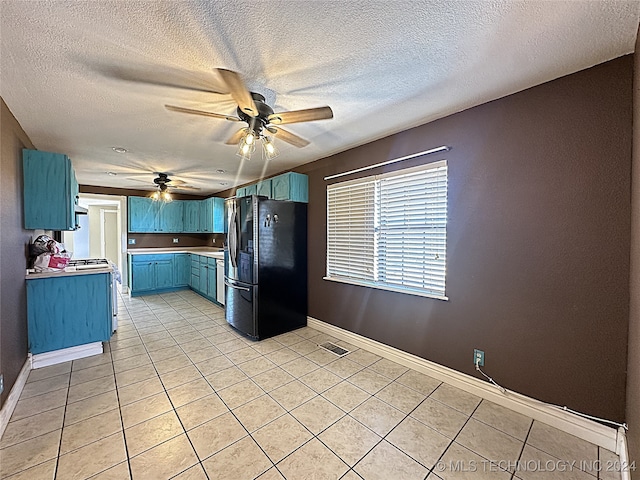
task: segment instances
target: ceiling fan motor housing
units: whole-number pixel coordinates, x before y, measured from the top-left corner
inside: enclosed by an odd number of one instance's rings
[[[243,112],[239,106],[237,109],[237,116],[250,125],[251,126],[253,123],[253,130],[258,136],[262,130],[268,122],[267,118],[274,113],[273,109],[265,103],[265,96],[255,92],[250,92],[259,114],[255,117],[252,117]]]

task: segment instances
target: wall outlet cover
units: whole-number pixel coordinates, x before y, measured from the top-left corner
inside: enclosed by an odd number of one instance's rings
[[[4,389],[4,386],[3,375],[0,375],[0,393],[2,393]]]
[[[173,243],[175,244],[179,243],[179,238],[173,238]]]
[[[477,365],[481,367],[484,366],[485,355],[484,351],[476,349],[474,349],[474,366]]]
[[[136,239],[134,238],[129,238],[128,240],[128,244],[131,245],[137,244],[136,243]]]

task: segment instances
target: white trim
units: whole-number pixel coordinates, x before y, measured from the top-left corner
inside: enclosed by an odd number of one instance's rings
[[[618,430],[617,443],[615,453],[620,456],[621,474],[621,480],[631,480],[631,475],[629,467],[629,458],[627,446],[626,432],[621,426]]]
[[[17,404],[27,380],[31,367],[31,363],[29,359],[27,359],[24,364],[13,385],[10,392],[5,401],[0,412],[0,439],[3,435]]]
[[[618,443],[624,441],[617,430],[570,413],[530,397],[509,390],[504,394],[491,384],[482,380],[427,360],[395,348],[308,316],[307,321],[308,326],[400,364],[425,374],[451,385],[544,423],[596,445],[621,455]]]
[[[86,344],[39,354],[31,355],[31,368],[35,369],[82,358],[103,353],[103,346],[102,342],[94,342]]]
[[[340,177],[345,176],[364,171],[391,164],[429,154],[449,151],[452,148],[448,146],[441,146],[436,148],[435,148],[398,158],[368,166],[332,175],[324,177],[325,181]]]

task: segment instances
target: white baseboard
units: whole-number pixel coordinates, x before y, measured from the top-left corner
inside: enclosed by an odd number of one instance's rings
[[[102,342],[94,342],[86,344],[39,354],[31,355],[31,368],[35,369],[82,358],[103,353],[103,346]]]
[[[509,390],[504,394],[490,383],[392,347],[332,325],[308,316],[308,326],[417,371],[522,414],[618,454],[622,445],[626,445],[624,430],[611,428],[518,393]]]
[[[31,367],[31,363],[29,359],[27,359],[24,364],[13,385],[9,394],[0,411],[0,439],[3,435],[19,399],[27,380]]]

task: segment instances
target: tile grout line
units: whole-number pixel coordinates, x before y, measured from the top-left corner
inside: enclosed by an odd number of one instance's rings
[[[516,461],[516,466],[519,463],[525,448],[527,445],[527,441],[531,432],[533,425],[533,421],[531,421],[521,449],[520,448],[520,452]],[[511,480],[517,479],[516,474],[517,470],[517,466],[516,469],[512,474],[511,476]]]

